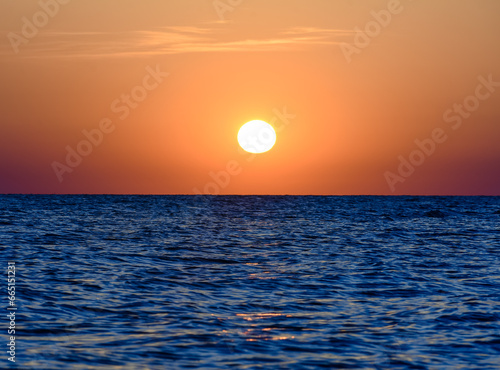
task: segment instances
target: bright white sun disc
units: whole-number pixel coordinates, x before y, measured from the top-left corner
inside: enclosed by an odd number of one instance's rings
[[[263,153],[269,151],[274,145],[276,141],[276,133],[273,127],[269,124],[260,120],[253,120],[243,125],[239,130],[237,139],[240,146],[246,151],[252,153]]]

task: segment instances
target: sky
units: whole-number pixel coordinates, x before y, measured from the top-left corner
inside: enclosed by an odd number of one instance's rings
[[[215,194],[406,195],[500,195],[500,2],[496,0],[145,0],[56,0],[22,1],[0,0],[0,193],[87,194]],[[277,132],[277,142],[269,152],[251,155],[240,148],[236,137],[240,126],[253,119],[269,122]]]

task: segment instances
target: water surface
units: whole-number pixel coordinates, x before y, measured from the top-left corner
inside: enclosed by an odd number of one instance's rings
[[[323,368],[362,369],[500,369],[500,197],[348,197],[236,196],[0,196],[0,236],[2,265],[15,260],[17,269],[17,368],[30,369],[319,369]],[[10,366],[5,355],[1,367]]]

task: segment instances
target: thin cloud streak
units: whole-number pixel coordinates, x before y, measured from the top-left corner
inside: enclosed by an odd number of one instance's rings
[[[219,30],[197,27],[166,27],[161,29],[152,31],[110,32],[46,32],[26,46],[22,56],[29,58],[100,58],[137,57],[193,53],[226,52],[294,51],[314,46],[325,46],[339,44],[341,37],[351,35],[353,31],[314,28],[306,27],[288,29],[277,33],[274,37],[258,39],[246,39],[226,41],[220,41],[220,37],[228,37]],[[7,54],[8,50],[1,53]]]

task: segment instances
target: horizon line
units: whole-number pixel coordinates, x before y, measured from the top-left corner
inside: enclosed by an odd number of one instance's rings
[[[0,196],[19,195],[26,195],[59,196],[128,196],[190,196],[194,197],[205,196],[219,197],[230,196],[267,196],[296,197],[298,196],[303,197],[307,196],[310,197],[333,197],[356,196],[379,197],[499,197],[500,194],[204,194],[182,193],[0,193]]]

